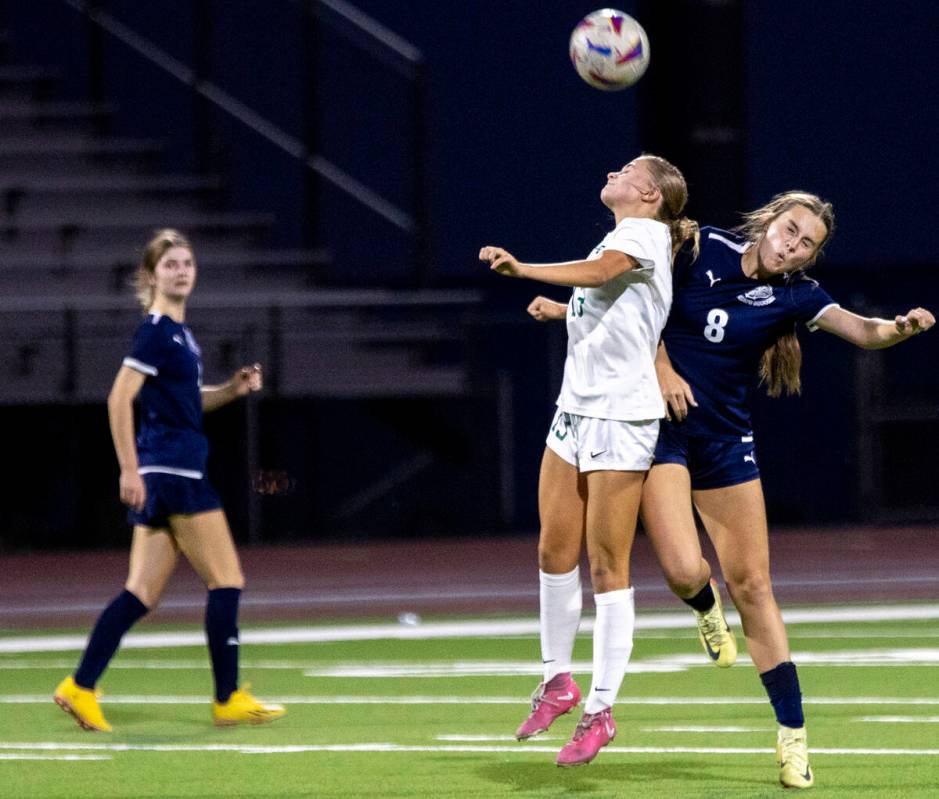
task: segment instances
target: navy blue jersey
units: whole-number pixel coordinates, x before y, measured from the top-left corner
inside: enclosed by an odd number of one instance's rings
[[[202,374],[201,352],[188,327],[160,314],[150,314],[137,330],[130,355],[123,360],[124,365],[148,375],[139,394],[140,415],[137,445],[140,474],[165,473],[201,479],[204,475],[208,450],[207,441],[203,431],[201,394]]]
[[[828,308],[836,304],[817,282],[801,273],[782,275],[763,281],[746,277],[742,270],[742,254],[748,247],[746,239],[718,228],[704,227],[701,231],[701,252],[695,260],[688,245],[675,258],[673,305],[662,337],[675,370],[690,384],[698,405],[689,409],[688,417],[682,424],[686,434],[731,439],[749,435],[751,431],[750,407],[751,394],[757,383],[760,360],[764,352],[781,334],[792,331],[795,322],[804,322],[813,331],[816,319]]]

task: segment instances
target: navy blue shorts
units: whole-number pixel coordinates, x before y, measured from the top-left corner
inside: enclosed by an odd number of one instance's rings
[[[170,515],[188,515],[221,508],[221,500],[206,477],[199,479],[161,473],[148,473],[143,476],[146,492],[145,506],[142,511],[129,510],[128,519],[131,524],[157,528],[168,527]]]
[[[684,465],[689,471],[692,489],[715,489],[748,482],[759,477],[752,434],[736,440],[715,439],[685,435],[679,424],[662,420],[655,453],[653,466],[665,463]]]

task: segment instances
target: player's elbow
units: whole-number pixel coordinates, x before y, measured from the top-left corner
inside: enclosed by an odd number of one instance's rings
[[[879,350],[891,346],[894,342],[893,337],[885,333],[884,329],[878,324],[872,324],[866,326],[858,337],[859,341],[854,342],[864,350]]]

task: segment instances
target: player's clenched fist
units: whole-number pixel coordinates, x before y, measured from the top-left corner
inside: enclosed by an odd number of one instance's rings
[[[537,296],[530,304],[527,309],[528,314],[538,321],[546,321],[561,320],[565,319],[567,307],[565,304],[559,303],[542,296]]]

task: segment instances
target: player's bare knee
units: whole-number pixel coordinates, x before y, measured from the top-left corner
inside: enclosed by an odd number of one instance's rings
[[[161,593],[138,581],[128,581],[125,585],[125,590],[132,594],[146,607],[148,612],[153,611],[157,606],[159,602]]]
[[[206,584],[208,590],[213,590],[221,588],[235,588],[240,590],[244,588],[245,584],[244,574],[239,571],[238,573],[229,575],[219,575],[209,579]]]
[[[699,558],[692,560],[666,560],[662,564],[663,572],[667,583],[672,592],[677,596],[684,599],[691,597],[698,593],[707,582],[710,576],[707,565]]]
[[[727,579],[728,589],[736,606],[764,606],[773,601],[773,591],[769,574],[762,571],[755,571]]]
[[[540,570],[547,573],[558,574],[566,573],[572,570],[578,565],[579,557],[579,549],[556,542],[551,543],[541,540],[538,547],[538,561]]]
[[[678,597],[685,599],[693,596],[701,590],[701,584],[697,573],[689,571],[670,571],[666,576],[666,581],[671,591]]]
[[[595,593],[603,593],[628,587],[628,575],[621,566],[611,561],[604,559],[597,562],[591,562],[590,567],[591,584]]]

